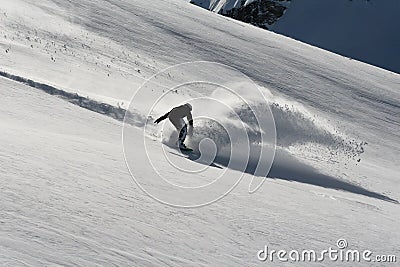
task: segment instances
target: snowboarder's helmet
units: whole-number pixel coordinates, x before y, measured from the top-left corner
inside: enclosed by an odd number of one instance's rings
[[[188,103],[184,104],[190,109],[191,112],[192,110],[192,105]]]

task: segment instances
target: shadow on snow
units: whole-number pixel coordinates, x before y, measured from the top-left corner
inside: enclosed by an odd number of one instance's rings
[[[400,203],[396,200],[379,193],[368,190],[360,186],[335,177],[320,173],[317,169],[300,161],[286,152],[279,151],[276,155],[274,161],[266,178],[272,179],[276,179],[288,181],[292,181],[331,189],[344,191],[369,197],[394,203],[398,204]],[[227,167],[229,163],[229,158],[221,157],[217,156],[211,164],[203,163],[212,167],[221,168],[221,166]],[[187,159],[201,163],[198,160],[201,154],[194,152],[186,152],[182,151],[182,153]],[[257,168],[257,162],[249,161],[247,167],[244,172],[255,176],[256,166]],[[235,170],[232,166],[231,168]]]

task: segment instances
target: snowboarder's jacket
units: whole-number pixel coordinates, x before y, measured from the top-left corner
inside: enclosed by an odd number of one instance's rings
[[[177,107],[175,107],[169,112],[165,114],[156,120],[155,121],[157,124],[167,118],[171,119],[170,120],[176,128],[176,129],[180,130],[183,126],[181,122],[184,117],[187,117],[190,126],[193,126],[193,120],[191,112],[192,108],[192,106],[188,103]]]

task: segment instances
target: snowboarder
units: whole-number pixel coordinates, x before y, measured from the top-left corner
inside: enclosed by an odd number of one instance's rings
[[[178,145],[181,150],[190,150],[184,143],[186,136],[188,132],[188,128],[187,125],[183,119],[186,116],[189,124],[189,133],[193,131],[193,122],[192,113],[191,115],[192,108],[191,104],[187,103],[186,104],[176,107],[175,106],[172,110],[155,120],[155,123],[159,124],[158,123],[164,120],[168,117],[170,121],[175,127],[179,133],[178,141]]]

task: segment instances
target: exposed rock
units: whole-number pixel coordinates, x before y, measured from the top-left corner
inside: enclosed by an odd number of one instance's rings
[[[257,0],[247,5],[245,5],[239,8],[234,8],[223,13],[222,14],[247,23],[266,29],[268,29],[268,26],[276,22],[284,13],[287,7],[278,2],[267,0]]]
[[[193,0],[189,3],[191,3],[212,11],[259,27],[266,29],[268,29],[268,26],[276,22],[284,13],[287,8],[288,4],[291,0],[241,0],[243,1],[229,0],[225,1],[219,0]]]

